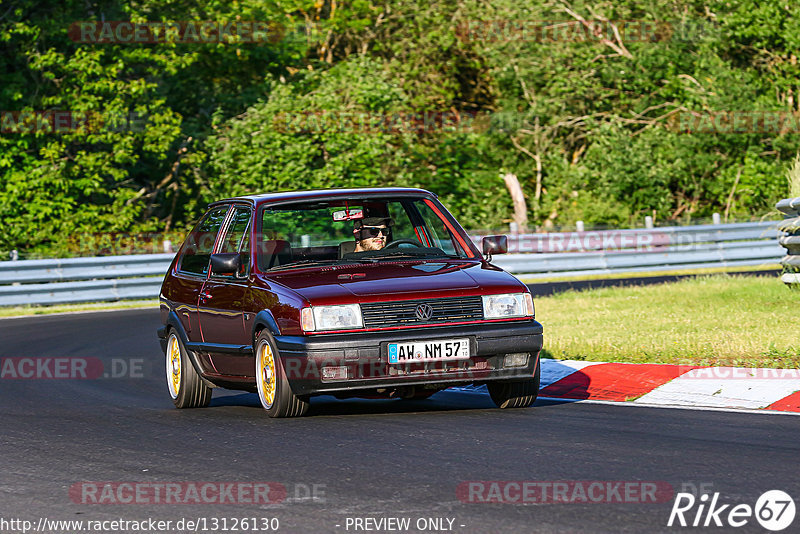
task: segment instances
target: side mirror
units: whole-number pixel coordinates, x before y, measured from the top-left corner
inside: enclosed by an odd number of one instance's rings
[[[508,243],[506,235],[495,235],[493,236],[487,236],[482,239],[482,246],[483,252],[486,256],[487,261],[490,261],[493,254],[504,254],[508,252]]]
[[[239,253],[219,253],[211,255],[211,275],[237,275],[241,267],[241,257]]]

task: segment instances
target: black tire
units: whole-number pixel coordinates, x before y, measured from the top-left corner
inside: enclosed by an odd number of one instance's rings
[[[168,390],[175,406],[179,408],[201,408],[209,405],[212,395],[212,388],[206,385],[196,371],[190,360],[186,349],[174,329],[170,329],[167,340],[166,357],[166,375]]]
[[[256,386],[260,401],[262,406],[270,417],[277,418],[302,416],[308,411],[309,403],[307,398],[296,396],[291,389],[279,354],[274,339],[266,330],[262,330],[257,337],[255,344],[255,359]]]
[[[541,363],[537,361],[537,368],[532,379],[520,381],[500,381],[488,382],[487,387],[490,395],[494,403],[501,409],[518,408],[530,407],[537,400],[540,384],[540,367]]]

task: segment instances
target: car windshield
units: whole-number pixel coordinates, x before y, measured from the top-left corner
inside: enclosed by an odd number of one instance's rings
[[[452,222],[445,219],[437,205],[429,199],[410,198],[377,199],[376,198],[304,202],[263,207],[259,213],[258,244],[258,267],[263,271],[338,263],[378,262],[401,259],[471,258],[474,254],[468,247],[463,231]]]

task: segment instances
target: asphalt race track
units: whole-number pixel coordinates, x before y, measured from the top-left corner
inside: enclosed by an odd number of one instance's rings
[[[753,516],[742,529],[666,526],[677,492],[718,495],[718,503],[731,505],[719,517],[724,521],[735,504],[754,505],[764,491],[785,490],[800,506],[800,416],[648,408],[603,404],[539,402],[531,409],[500,411],[484,395],[463,391],[444,391],[425,401],[313,399],[309,417],[275,421],[262,412],[256,395],[216,390],[209,409],[175,410],[166,391],[162,356],[155,333],[159,319],[155,309],[0,319],[0,356],[3,370],[0,382],[0,518],[27,520],[143,520],[202,520],[210,533],[212,520],[230,525],[235,518],[279,519],[278,532],[445,532],[468,533],[521,532],[679,532],[710,531],[764,532]],[[150,487],[175,483],[184,488],[205,483],[274,483],[269,503],[248,504],[246,495],[233,504],[210,496],[180,504],[165,504],[150,497],[140,502],[121,502],[120,483]],[[537,502],[536,497],[521,499],[514,482],[539,482],[538,488],[570,487],[603,488],[606,502],[583,502],[572,492],[571,502]],[[641,487],[644,481],[666,492],[655,504],[607,487]],[[13,378],[13,372],[24,370],[20,358],[51,358],[29,378]],[[68,371],[76,362],[95,379],[48,378]],[[376,523],[389,518],[408,518],[410,527],[400,531],[394,522]],[[495,497],[513,502],[477,502],[502,487]],[[92,501],[104,487],[117,488],[98,503]],[[0,532],[19,532],[13,526],[0,520]],[[693,522],[697,505],[685,514]],[[785,532],[797,531],[800,517]],[[62,364],[52,358],[72,358]]]

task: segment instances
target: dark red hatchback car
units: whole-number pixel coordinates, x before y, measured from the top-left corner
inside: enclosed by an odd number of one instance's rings
[[[311,395],[425,398],[452,385],[486,384],[492,399],[501,408],[530,406],[537,397],[539,385],[539,353],[542,346],[542,326],[534,318],[533,300],[525,284],[491,263],[491,254],[507,252],[505,236],[484,237],[482,254],[433,193],[419,189],[383,188],[274,193],[234,198],[213,203],[180,248],[164,280],[160,296],[162,327],[157,331],[166,355],[167,387],[177,408],[208,406],[214,386],[256,392],[264,408],[273,417],[300,416],[307,411]]]

